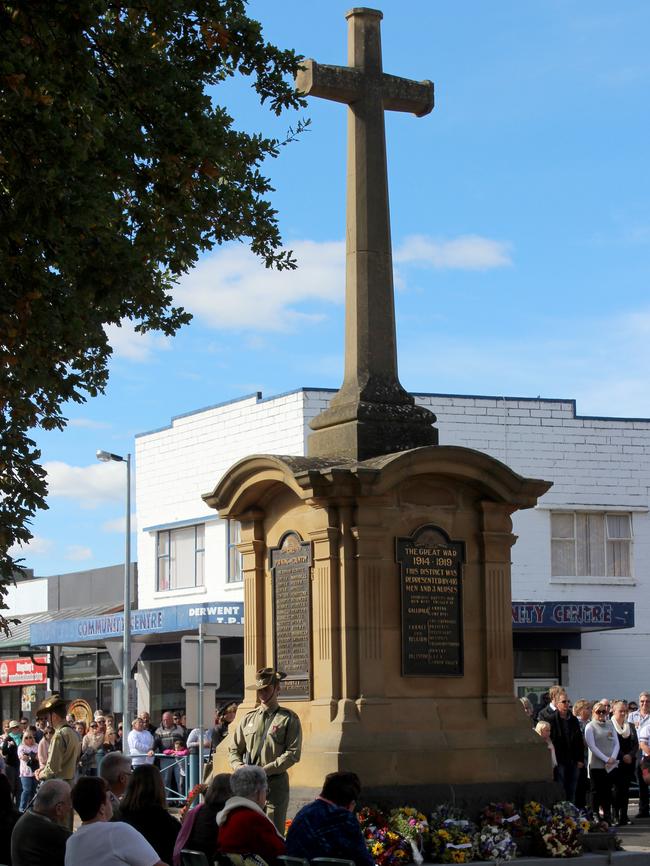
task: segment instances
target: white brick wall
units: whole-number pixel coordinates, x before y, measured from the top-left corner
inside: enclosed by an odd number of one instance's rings
[[[241,459],[254,453],[303,454],[305,446],[305,432],[303,418],[304,393],[299,391],[265,400],[256,395],[175,418],[169,427],[138,436],[136,440],[136,502],[139,526],[144,528],[171,524],[203,517],[214,518],[216,513],[202,502],[201,496],[213,488],[228,468]],[[148,607],[167,604],[185,604],[201,598],[240,600],[243,596],[242,585],[226,586],[225,524],[218,521],[206,523],[205,587],[197,590],[184,590],[163,594],[155,592],[156,552],[156,531],[139,531],[138,542],[139,580],[139,607]]]
[[[650,478],[650,420],[576,417],[573,401],[424,394],[415,399],[437,413],[440,442],[478,449],[500,459],[521,474],[555,482],[536,509],[515,514],[514,525],[519,539],[513,550],[513,599],[524,601],[541,599],[565,601],[635,601],[636,629],[583,635],[583,650],[569,652],[569,683],[573,696],[632,696],[641,689],[650,689],[650,674],[645,674],[650,604],[646,574],[650,565],[650,518],[648,514]],[[264,400],[252,396],[174,419],[170,427],[138,437],[136,444],[138,526],[145,527],[214,515],[200,499],[238,459],[255,453],[304,454],[309,421],[327,405],[334,392],[325,390],[301,390]],[[635,581],[620,584],[562,583],[550,581],[550,506],[631,509],[633,514]],[[225,587],[225,530],[219,522],[208,524],[206,531],[206,596],[210,598],[241,598],[241,587]],[[155,592],[155,532],[139,532],[140,606],[190,602],[199,595],[195,592],[157,596]]]

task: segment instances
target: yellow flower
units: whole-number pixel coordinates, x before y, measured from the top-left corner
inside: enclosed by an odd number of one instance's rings
[[[371,849],[371,853],[376,856],[377,856],[382,853],[383,849],[383,845],[379,842],[375,842],[372,847]]]

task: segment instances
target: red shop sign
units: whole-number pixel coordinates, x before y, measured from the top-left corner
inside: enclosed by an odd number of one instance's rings
[[[47,680],[47,661],[45,656],[35,656],[35,662],[29,657],[10,659],[0,659],[0,687],[6,686],[39,685],[45,685]]]

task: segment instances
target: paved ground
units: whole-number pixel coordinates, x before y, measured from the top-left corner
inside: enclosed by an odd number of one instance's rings
[[[630,806],[629,813],[633,822],[631,825],[617,828],[617,833],[621,839],[624,850],[633,851],[645,851],[650,852],[650,819],[646,818],[638,819],[634,817],[637,811],[637,806],[636,801],[631,801]]]

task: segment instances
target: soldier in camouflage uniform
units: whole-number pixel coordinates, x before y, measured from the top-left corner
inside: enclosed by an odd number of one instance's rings
[[[229,753],[230,764],[234,770],[243,765],[258,765],[265,770],[269,786],[266,809],[268,815],[280,833],[284,836],[286,815],[289,801],[289,783],[287,769],[300,760],[302,740],[302,732],[300,720],[295,712],[278,704],[280,682],[286,675],[271,668],[265,668],[257,672],[255,683],[246,690],[256,689],[259,706],[246,714],[238,726],[233,738]]]
[[[74,779],[81,751],[81,744],[76,733],[66,721],[66,714],[67,704],[58,694],[54,694],[49,698],[45,699],[37,709],[37,717],[49,715],[51,724],[55,731],[49,745],[47,761],[43,768],[34,772],[37,779],[42,782],[52,779],[58,779],[66,782],[71,786]],[[68,828],[72,829],[73,814],[71,810],[68,817]]]

